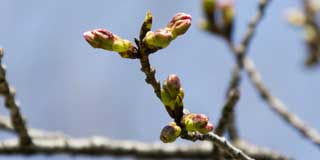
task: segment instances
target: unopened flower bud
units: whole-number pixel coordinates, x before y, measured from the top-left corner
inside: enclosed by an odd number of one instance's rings
[[[94,29],[96,30],[88,31],[83,33],[83,36],[88,43],[94,48],[101,48],[106,50],[113,51],[113,44],[116,39],[116,37],[110,32],[104,29]]]
[[[172,97],[176,97],[180,90],[181,86],[180,80],[178,76],[174,74],[170,74],[172,75],[169,75],[165,81],[164,80],[163,88],[169,92],[169,93]]]
[[[168,46],[173,39],[173,36],[171,32],[165,29],[159,29],[154,32],[152,31],[147,32],[147,33],[143,41],[148,46],[146,47],[153,48],[164,48]]]
[[[95,30],[84,32],[83,36],[88,43],[94,48],[99,48],[107,50],[112,51],[118,52],[122,57],[127,58],[136,58],[137,56],[136,57],[137,52],[136,49],[129,40],[123,39],[107,30],[103,29],[95,29]]]
[[[206,126],[203,128],[199,128],[198,131],[203,134],[206,134],[210,132],[214,129],[214,127],[212,123],[208,122]]]
[[[200,129],[203,129],[208,123],[208,117],[202,114],[188,114],[183,116],[181,121],[182,125],[183,125],[187,128],[185,129],[190,132],[197,131]]]
[[[173,142],[179,137],[181,133],[181,129],[175,122],[171,122],[171,123],[163,128],[161,132],[160,138],[163,143],[168,143]]]
[[[161,100],[164,105],[169,107],[170,111],[174,111],[175,103],[175,98],[170,96],[169,92],[164,89],[161,89]]]
[[[171,31],[174,39],[175,38],[178,36],[183,34],[187,31],[191,24],[191,19],[192,19],[190,15],[185,13],[177,13],[170,22],[167,26],[167,29]]]

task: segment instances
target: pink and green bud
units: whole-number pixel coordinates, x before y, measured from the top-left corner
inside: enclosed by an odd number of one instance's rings
[[[163,88],[167,91],[168,91],[171,96],[172,97],[176,97],[180,90],[181,86],[180,80],[178,76],[174,74],[172,74],[168,76],[166,80],[165,80],[163,84]]]
[[[212,123],[208,122],[206,126],[203,128],[199,128],[198,131],[203,134],[206,134],[210,132],[214,129],[214,127]]]
[[[164,48],[168,46],[173,39],[173,36],[171,32],[165,29],[159,29],[154,32],[152,31],[147,32],[147,33],[143,41],[144,41],[145,45],[150,48]]]
[[[116,39],[116,37],[110,32],[104,29],[94,29],[96,30],[88,31],[83,33],[83,36],[88,43],[94,48],[101,48],[106,50],[113,51],[113,44]]]
[[[136,49],[129,40],[123,39],[107,30],[103,29],[95,29],[95,30],[84,32],[83,36],[88,43],[94,48],[98,48],[105,49],[105,50],[118,52],[122,57],[127,58],[136,58]]]
[[[178,76],[174,74],[171,75],[170,74],[164,82],[161,91],[161,99],[164,105],[170,108],[171,112],[175,110],[175,107],[182,107],[183,105],[184,91],[182,87],[181,86],[180,80]]]
[[[208,123],[208,117],[202,114],[187,114],[182,117],[181,123],[184,127],[185,125],[186,130],[190,132],[197,131],[198,131],[206,127]]]
[[[184,34],[188,29],[190,27],[192,18],[191,17],[189,14],[183,13],[177,13],[170,22],[167,26],[166,28],[172,32],[173,38],[175,38],[180,35]]]
[[[181,129],[175,122],[171,122],[171,123],[163,128],[161,132],[160,139],[163,143],[169,143],[173,142],[179,137],[181,133]]]

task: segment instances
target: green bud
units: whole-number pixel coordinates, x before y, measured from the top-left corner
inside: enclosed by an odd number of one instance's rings
[[[179,92],[176,98],[175,103],[179,106],[183,106],[184,91],[182,87],[181,89],[180,87]]]
[[[112,49],[113,51],[120,52],[125,52],[129,50],[129,49],[132,45],[132,43],[128,40],[123,39],[119,38],[118,38],[113,42]]]
[[[176,37],[183,34],[187,31],[191,24],[191,19],[192,19],[190,15],[185,13],[177,13],[169,23],[166,28],[172,32],[173,38],[177,38]]]
[[[181,133],[181,129],[175,122],[171,122],[171,123],[163,128],[161,132],[160,138],[163,143],[168,143],[173,142],[179,137]]]
[[[145,18],[140,30],[140,39],[143,39],[148,31],[150,31],[152,27],[152,15],[150,11],[149,10],[146,14]]]
[[[210,132],[214,129],[214,127],[212,123],[208,122],[206,126],[203,128],[199,128],[198,131],[203,134],[206,134]]]
[[[154,32],[150,31],[148,32],[143,40],[147,47],[152,48],[164,48],[168,46],[173,39],[173,36],[171,32],[165,29],[158,29],[158,30]]]
[[[191,114],[184,115],[182,118],[181,123],[184,127],[185,125],[186,130],[190,132],[197,131],[200,129],[203,129],[208,123],[208,117],[202,114],[195,114],[191,113]]]
[[[170,109],[171,110],[173,111],[175,106],[175,98],[170,96],[170,95],[166,90],[162,89],[161,90],[161,100],[166,107],[167,105]]]

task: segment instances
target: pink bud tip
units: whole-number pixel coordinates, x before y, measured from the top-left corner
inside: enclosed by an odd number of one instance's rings
[[[181,86],[180,80],[178,76],[174,74],[172,74],[168,76],[167,80],[167,84],[171,86],[176,89],[179,89]]]

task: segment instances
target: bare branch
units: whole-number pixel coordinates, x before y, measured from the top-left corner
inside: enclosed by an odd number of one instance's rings
[[[272,0],[260,0],[258,5],[258,9],[255,15],[249,23],[247,30],[240,44],[238,53],[236,54],[241,55],[245,55],[247,52],[247,50],[256,30],[257,26],[262,19],[265,13],[266,9],[266,8],[271,1]]]
[[[159,143],[149,143],[136,141],[116,140],[112,140],[108,138],[104,138],[98,137],[77,139],[75,138],[70,138],[62,133],[58,132],[51,132],[30,128],[28,130],[34,142],[33,145],[26,148],[20,146],[15,139],[0,141],[0,155],[14,155],[18,154],[23,155],[35,155],[39,154],[48,155],[64,154],[73,155],[107,156],[125,156],[147,158],[156,158],[160,159],[165,158],[210,158],[212,155],[212,144],[204,142],[196,144],[188,145],[165,144]],[[269,160],[282,160],[286,159],[286,156],[281,155],[274,151],[266,152],[261,152],[260,148],[255,146],[250,148],[244,145],[238,145],[241,143],[234,143],[238,148],[245,151],[248,151],[249,155],[256,159],[260,160],[259,157],[270,157]],[[15,133],[12,125],[8,118],[0,116],[0,126],[5,126],[0,128]],[[69,145],[71,144],[82,144],[80,145]],[[99,140],[99,144],[95,143]],[[279,158],[275,158],[277,154]]]
[[[234,112],[234,107],[237,102],[239,99],[239,93],[237,89],[233,90],[230,90],[229,95],[227,99],[227,101],[223,108],[222,112],[221,117],[219,120],[218,124],[215,130],[215,133],[220,136],[222,136],[222,135],[226,129],[230,120],[231,116],[233,115],[232,112]]]
[[[141,57],[140,59],[141,67],[141,71],[145,73],[146,77],[145,81],[153,87],[155,93],[160,100],[161,100],[161,88],[160,83],[155,77],[155,69],[151,67],[149,60],[148,54],[146,53],[145,53],[144,49],[141,49],[140,52]]]
[[[215,146],[219,147],[220,150],[226,153],[232,157],[237,159],[240,160],[254,160],[254,159],[250,157],[227,141],[224,137],[221,137],[211,132],[207,134],[201,134],[195,133],[182,135],[181,138],[190,140],[195,141],[199,140],[204,141],[208,141],[212,142]]]
[[[319,147],[320,147],[320,134],[313,128],[309,126],[304,122],[296,115],[288,111],[288,110],[284,103],[277,98],[272,95],[265,86],[262,81],[260,73],[256,70],[255,66],[253,61],[248,58],[244,58],[246,59],[243,59],[244,66],[252,83],[253,83],[255,87],[260,94],[263,100],[267,103],[268,103],[271,108],[272,109],[283,119],[290,125],[296,129],[305,137],[311,141]]]
[[[40,155],[54,155],[63,154],[75,156],[85,155],[88,156],[108,156],[125,157],[148,158],[158,159],[179,158],[191,158],[204,159],[212,157],[212,145],[206,142],[189,145],[166,144],[158,143],[146,143],[137,141],[115,140],[101,137],[83,138],[68,138],[64,136],[49,137],[44,135],[40,137],[47,137],[45,138],[33,138],[33,145],[26,148],[19,145],[17,139],[13,139],[0,141],[0,155]],[[288,160],[285,156],[280,155],[275,152],[271,151],[266,152],[254,146],[251,148],[245,148],[245,145],[239,145],[240,148],[244,150],[250,150],[250,155],[258,160],[265,160],[258,157],[269,157],[268,160]],[[222,140],[220,145],[231,145],[230,143],[222,144]]]
[[[5,104],[6,108],[10,111],[11,122],[13,123],[13,127],[16,133],[17,132],[19,136],[19,141],[22,146],[32,145],[32,141],[28,133],[26,127],[25,122],[21,114],[17,103],[15,99],[15,91],[13,87],[9,85],[9,84],[6,78],[6,73],[4,65],[2,63],[2,59],[4,52],[2,48],[0,48],[0,93],[5,99]]]
[[[286,160],[293,159],[282,155],[281,154],[270,150],[271,149],[266,148],[262,148],[255,145],[251,144],[246,141],[240,139],[236,139],[238,140],[234,141],[234,145],[240,148],[242,148],[243,151],[249,155],[256,158],[256,159],[263,160],[272,160],[270,159],[277,160]]]

